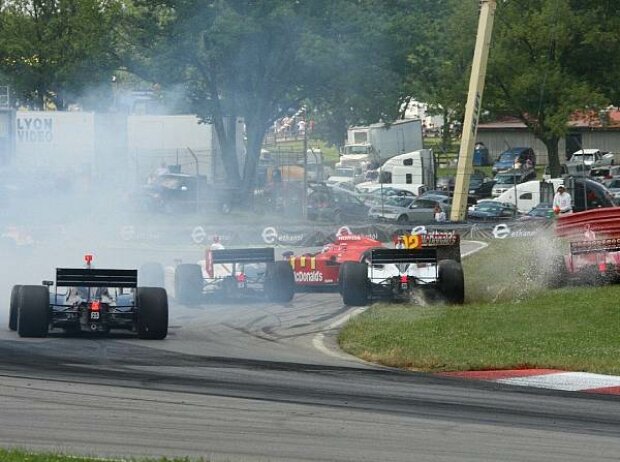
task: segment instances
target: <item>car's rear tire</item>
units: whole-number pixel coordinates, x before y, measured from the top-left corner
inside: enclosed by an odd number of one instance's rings
[[[181,264],[177,266],[175,273],[175,299],[178,303],[185,304],[198,304],[201,300],[203,292],[204,281],[200,265],[196,264]]]
[[[289,302],[293,299],[295,291],[295,281],[293,269],[288,261],[278,261],[273,263],[269,263],[266,270],[264,290],[267,297],[271,302],[280,303],[284,303]]]
[[[9,329],[13,331],[17,330],[18,317],[19,309],[19,299],[22,286],[20,285],[16,285],[12,288],[10,300],[9,323]]]
[[[341,291],[344,304],[350,306],[364,306],[368,304],[369,298],[369,293],[368,266],[366,263],[354,262],[344,262],[342,266],[341,275]]]
[[[165,289],[156,287],[137,287],[136,302],[138,311],[136,325],[138,336],[141,339],[161,340],[167,336],[168,328],[168,301]]]
[[[402,215],[398,217],[397,222],[399,224],[407,224],[409,220],[407,215]]]
[[[165,274],[164,269],[162,264],[157,262],[148,262],[142,265],[138,273],[139,281],[139,285],[145,287],[154,287],[165,288]]]
[[[439,290],[448,303],[453,304],[463,304],[465,296],[464,283],[464,277],[462,265],[458,262],[454,260],[446,259],[448,260],[441,260],[438,264],[438,282]]]
[[[49,291],[47,287],[35,285],[23,285],[19,291],[19,305],[17,319],[17,331],[20,337],[45,337],[48,333],[50,318],[50,308]]]

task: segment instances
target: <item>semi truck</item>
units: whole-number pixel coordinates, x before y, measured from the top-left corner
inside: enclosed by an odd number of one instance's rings
[[[340,159],[335,168],[352,168],[357,172],[351,181],[355,184],[365,180],[367,171],[377,167],[387,160],[397,155],[423,149],[422,125],[420,119],[405,119],[396,121],[391,124],[379,123],[366,126],[355,126],[348,129],[346,144],[340,149]]]

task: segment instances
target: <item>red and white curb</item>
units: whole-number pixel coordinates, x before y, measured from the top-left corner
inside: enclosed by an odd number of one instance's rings
[[[620,395],[620,376],[614,376],[581,372],[571,372],[549,369],[524,369],[518,370],[476,371],[465,371],[440,373],[439,376],[488,381],[504,384],[567,391],[577,391],[591,393]]]

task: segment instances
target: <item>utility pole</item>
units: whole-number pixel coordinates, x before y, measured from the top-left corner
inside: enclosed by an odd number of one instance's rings
[[[465,221],[467,214],[467,200],[471,173],[473,169],[473,154],[477,133],[477,129],[481,104],[485,81],[487,64],[496,6],[496,0],[480,0],[480,14],[469,87],[457,167],[454,196],[452,206],[450,220],[455,221]]]
[[[304,131],[303,138],[303,160],[304,164],[303,175],[303,194],[302,198],[303,216],[304,219],[307,219],[307,202],[308,196],[307,192],[308,186],[308,176],[307,171],[308,167],[307,154],[308,147],[307,130],[308,126],[307,121],[307,108],[305,105],[303,108]]]

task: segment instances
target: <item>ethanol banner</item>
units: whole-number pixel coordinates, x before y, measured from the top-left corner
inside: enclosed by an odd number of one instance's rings
[[[498,223],[425,225],[402,227],[403,226],[380,224],[336,226],[332,225],[314,226],[293,225],[251,226],[210,226],[206,225],[184,226],[164,226],[126,225],[118,229],[117,236],[123,241],[144,244],[171,245],[193,245],[202,247],[210,245],[214,240],[218,240],[226,246],[237,247],[283,246],[288,247],[319,247],[334,241],[340,235],[362,235],[385,243],[394,241],[399,235],[430,233],[435,231],[446,232],[455,231],[462,239],[477,240],[510,239],[526,239],[543,232],[552,225],[553,221],[520,222],[514,221]]]

